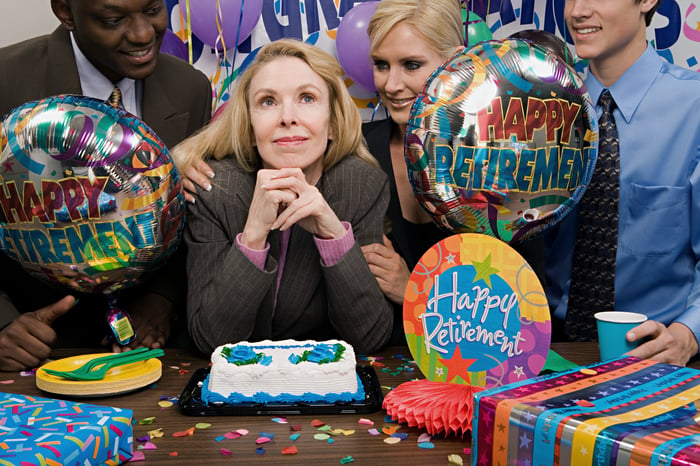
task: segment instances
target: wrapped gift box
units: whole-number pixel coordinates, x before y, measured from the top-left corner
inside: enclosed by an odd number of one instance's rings
[[[690,465],[700,464],[700,416],[697,405],[700,399],[700,370],[626,357],[612,360],[482,391],[474,395],[474,410],[472,462],[474,466],[501,465],[577,465],[653,465],[657,464]]]
[[[132,445],[133,441],[132,422],[133,412],[129,410],[60,400],[5,393],[0,393],[0,465],[21,465],[26,466],[91,465],[96,464],[115,465],[128,461],[132,456]]]

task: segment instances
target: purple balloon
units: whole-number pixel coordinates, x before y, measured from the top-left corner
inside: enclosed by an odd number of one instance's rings
[[[263,0],[218,0],[220,12],[217,8],[217,0],[198,0],[189,2],[190,10],[190,18],[192,33],[198,37],[203,43],[219,50],[223,50],[222,38],[226,48],[232,48],[242,43],[251,33],[261,16]],[[182,14],[186,21],[187,15],[186,0],[178,0]],[[217,27],[217,16],[219,16],[219,24]]]
[[[186,44],[175,34],[170,29],[166,29],[160,49],[160,53],[165,53],[174,56],[188,62],[188,52]]]
[[[356,5],[342,18],[337,29],[336,42],[337,57],[346,74],[354,81],[364,88],[371,91],[376,92],[376,88],[374,84],[373,67],[370,58],[369,50],[370,46],[367,31],[368,24],[379,2],[374,0]]]

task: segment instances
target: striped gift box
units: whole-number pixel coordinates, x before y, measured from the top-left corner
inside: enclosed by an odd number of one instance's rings
[[[700,371],[693,369],[629,357],[615,359],[485,390],[474,394],[474,409],[472,462],[474,466],[503,465],[574,465],[578,466],[599,465],[627,466],[667,464],[682,465],[700,464],[700,415],[697,404],[700,399]]]

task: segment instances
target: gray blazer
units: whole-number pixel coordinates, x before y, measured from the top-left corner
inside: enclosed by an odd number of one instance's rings
[[[360,352],[374,351],[386,343],[392,328],[392,306],[385,298],[363,256],[360,245],[382,241],[384,216],[388,202],[388,180],[383,172],[350,155],[323,174],[317,186],[340,220],[350,222],[356,242],[349,252],[334,266],[323,265],[311,234],[296,225],[292,229],[282,278],[277,292],[277,276],[279,256],[279,231],[273,231],[268,238],[270,249],[264,270],[259,269],[235,246],[235,236],[243,230],[251,203],[257,174],[241,171],[230,156],[210,163],[217,175],[211,192],[201,192],[195,205],[188,205],[188,219],[185,237],[188,248],[187,268],[188,276],[188,322],[190,334],[201,351],[208,353],[218,345],[246,340],[256,341],[268,338],[323,339],[338,337],[348,341]],[[273,307],[276,290],[278,303]]]

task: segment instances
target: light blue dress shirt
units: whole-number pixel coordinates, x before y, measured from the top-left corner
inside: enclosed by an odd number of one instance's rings
[[[615,310],[638,312],[667,325],[673,322],[680,322],[688,326],[700,342],[700,166],[700,73],[670,64],[662,59],[649,44],[644,54],[609,88],[618,108],[614,113],[620,140],[620,193],[618,243],[615,279]],[[547,234],[547,296],[555,317],[561,319],[565,317],[570,279],[576,224],[576,210]],[[597,102],[605,87],[590,73],[585,82],[593,102]],[[597,106],[598,117],[603,111]]]
[[[113,83],[100,72],[87,58],[81,51],[71,33],[71,40],[82,89],[83,95],[101,100],[107,100],[116,84],[120,89],[122,96],[122,104],[125,110],[135,116],[140,118],[142,114],[141,107],[141,92],[142,82],[128,78],[124,78],[117,83]]]

